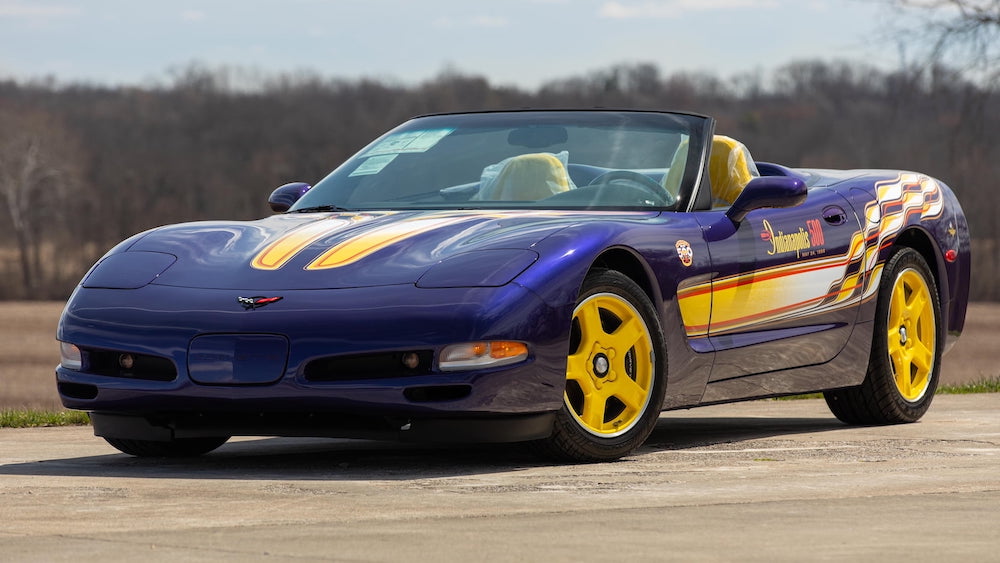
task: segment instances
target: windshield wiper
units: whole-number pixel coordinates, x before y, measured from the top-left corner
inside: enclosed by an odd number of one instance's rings
[[[295,210],[292,212],[299,213],[322,212],[353,212],[354,210],[333,205],[321,205],[317,206],[307,207]]]

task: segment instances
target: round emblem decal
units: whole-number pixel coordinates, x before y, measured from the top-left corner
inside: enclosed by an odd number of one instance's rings
[[[690,266],[693,262],[693,250],[689,243],[685,240],[678,240],[675,245],[680,260],[684,266]]]

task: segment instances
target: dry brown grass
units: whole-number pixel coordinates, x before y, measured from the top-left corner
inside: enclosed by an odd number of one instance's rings
[[[57,321],[63,307],[62,302],[2,302],[0,306],[0,408],[26,408],[57,409],[61,407],[55,387],[54,368],[58,363],[59,357],[55,336]],[[1000,375],[1000,363],[996,349],[1000,343],[1000,303],[973,303],[970,309],[964,334],[955,347],[944,359],[941,384],[960,385]]]
[[[54,369],[59,362],[59,354],[55,336],[58,319],[63,307],[62,302],[2,302],[0,306],[0,408],[36,408],[53,409],[62,408],[56,391]]]

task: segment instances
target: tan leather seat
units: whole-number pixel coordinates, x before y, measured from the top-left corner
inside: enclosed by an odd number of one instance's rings
[[[709,174],[713,199],[713,206],[730,206],[750,180],[759,175],[749,151],[744,144],[727,136],[714,135],[709,161]]]
[[[680,143],[675,152],[671,162],[670,167],[662,182],[663,188],[675,198],[679,197],[680,187],[688,156],[689,148],[689,141],[686,139]]]
[[[528,153],[508,159],[495,178],[481,189],[477,199],[499,201],[536,201],[569,190],[571,185],[567,169],[556,155],[548,153]]]

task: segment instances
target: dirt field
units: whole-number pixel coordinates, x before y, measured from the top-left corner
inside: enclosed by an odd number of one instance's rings
[[[33,303],[19,302],[5,302],[0,310],[0,408],[61,408],[55,389],[54,368],[58,363],[58,350],[54,338],[59,315],[64,303],[56,302]],[[1000,303],[976,303],[971,305],[964,333],[957,345],[944,359],[942,384],[960,384],[1000,375],[1000,367],[996,349],[1000,342]]]

